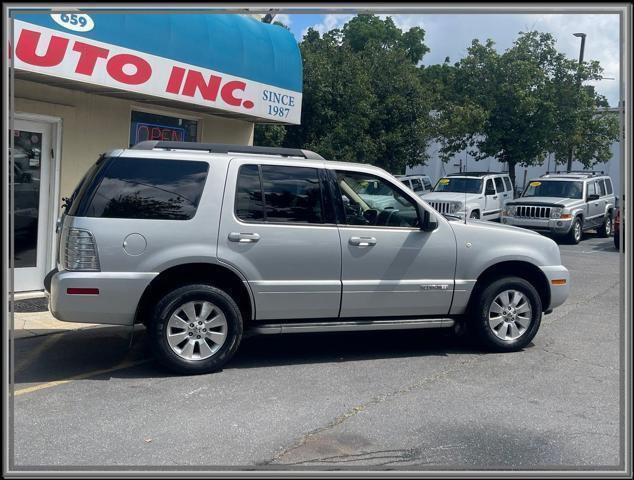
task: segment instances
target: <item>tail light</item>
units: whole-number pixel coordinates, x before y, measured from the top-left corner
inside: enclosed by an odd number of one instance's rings
[[[69,228],[62,239],[63,251],[61,262],[65,270],[72,271],[100,271],[100,267],[95,239],[91,232],[74,228]]]

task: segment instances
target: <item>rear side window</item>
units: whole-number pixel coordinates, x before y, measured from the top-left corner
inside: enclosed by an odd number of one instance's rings
[[[613,194],[613,190],[611,180],[610,178],[606,178],[605,181],[606,188],[607,190],[607,194],[609,195]]]
[[[495,177],[494,179],[496,187],[498,193],[505,191],[505,187],[503,182],[502,177]]]
[[[420,192],[424,190],[423,186],[420,179],[413,179],[411,180],[413,188],[411,189],[416,192]]]
[[[432,184],[429,178],[427,177],[423,177],[422,181],[426,190],[431,190],[432,188]]]
[[[606,194],[606,186],[605,188],[604,180],[598,180],[597,183],[599,191],[599,193],[601,196],[605,196]]]
[[[267,165],[245,165],[240,168],[237,185],[235,213],[238,218],[247,221],[261,221],[281,223],[309,223],[313,224],[324,223],[322,192],[318,170],[314,168]]]
[[[509,177],[503,177],[503,180],[507,191],[511,191],[512,189],[512,185]]]
[[[119,157],[110,159],[100,176],[101,180],[90,200],[84,203],[83,216],[109,218],[159,219],[169,220],[190,220],[196,212],[207,176],[208,166],[206,162],[159,159],[140,159]]]
[[[248,221],[260,221],[264,219],[264,206],[261,187],[259,169],[258,165],[242,165],[239,170],[236,189],[236,198],[235,213],[238,218]]]

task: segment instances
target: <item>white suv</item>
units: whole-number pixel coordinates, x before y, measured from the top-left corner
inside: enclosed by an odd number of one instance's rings
[[[440,213],[457,216],[461,218],[466,217],[487,220],[499,220],[503,209],[507,201],[513,200],[514,196],[513,187],[509,175],[504,173],[488,172],[463,172],[449,175],[440,179],[432,192],[423,196],[424,200]]]

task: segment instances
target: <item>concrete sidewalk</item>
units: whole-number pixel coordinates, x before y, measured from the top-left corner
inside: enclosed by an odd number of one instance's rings
[[[98,326],[96,324],[63,322],[56,320],[48,310],[42,312],[14,312],[13,317],[14,338],[20,338],[57,333],[67,331]]]

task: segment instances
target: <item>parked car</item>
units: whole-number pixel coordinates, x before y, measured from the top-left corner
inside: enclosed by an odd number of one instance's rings
[[[406,185],[420,196],[430,192],[433,190],[433,184],[430,177],[426,175],[397,175],[396,178]]]
[[[513,352],[529,344],[537,332],[543,314],[564,303],[569,291],[569,272],[562,264],[557,243],[530,231],[486,222],[461,222],[445,218],[383,169],[364,164],[330,162],[313,152],[296,149],[151,141],[108,153],[92,168],[70,200],[61,224],[57,267],[44,279],[52,314],[59,320],[123,325],[146,324],[156,358],[170,369],[187,374],[210,372],[221,368],[236,351],[243,335],[455,327],[465,325],[488,349]],[[384,197],[387,189],[400,206],[381,206],[370,197]]]
[[[507,202],[514,198],[512,183],[508,174],[492,172],[464,172],[449,175],[440,179],[435,186],[433,192],[423,196],[424,200],[440,213],[453,215],[463,218],[467,217],[476,219],[491,220],[499,220],[501,213]]]
[[[611,236],[614,216],[615,198],[611,178],[599,172],[581,171],[563,173],[547,174],[530,181],[520,198],[507,204],[502,220],[505,224],[527,228],[544,233],[548,233],[576,245],[582,238],[583,232],[595,228],[600,236],[606,238]]]

